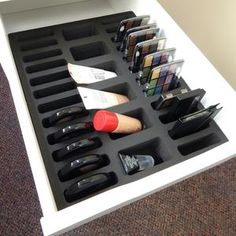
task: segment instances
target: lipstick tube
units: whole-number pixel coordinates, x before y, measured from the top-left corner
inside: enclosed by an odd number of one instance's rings
[[[98,131],[108,132],[115,133],[120,133],[127,134],[139,132],[142,128],[142,124],[141,123],[138,119],[134,118],[124,115],[104,110],[99,110],[101,111],[97,111],[93,119],[93,122],[95,130]]]

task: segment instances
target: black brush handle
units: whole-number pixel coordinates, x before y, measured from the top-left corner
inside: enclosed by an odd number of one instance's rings
[[[67,140],[74,137],[84,134],[94,131],[93,124],[92,122],[80,122],[75,124],[69,125],[65,127],[50,135],[49,139],[51,144],[57,143],[61,141]]]
[[[91,155],[84,156],[69,163],[64,166],[58,173],[58,175],[61,181],[65,181],[76,177],[82,174],[84,174],[101,167],[105,164],[106,161],[104,157],[100,155],[95,154],[91,154]]]
[[[84,197],[100,190],[107,187],[112,184],[112,176],[108,173],[99,173],[101,174],[96,174],[89,177],[83,179],[73,184],[68,188],[64,191],[65,199],[69,202],[71,202],[83,197]]]
[[[102,144],[99,138],[88,138],[90,139],[86,139],[80,140],[69,145],[53,153],[54,160],[57,161],[61,161],[68,157],[72,156],[74,154],[81,154],[87,151],[100,147]]]
[[[58,111],[51,116],[49,117],[47,122],[49,126],[52,126],[58,123],[66,122],[74,119],[79,117],[88,115],[90,113],[84,108],[86,107],[80,106],[73,106],[75,107],[71,107],[63,109],[59,111]]]

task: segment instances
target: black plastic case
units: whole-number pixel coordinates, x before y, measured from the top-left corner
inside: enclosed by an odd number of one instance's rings
[[[119,22],[123,19],[134,16],[134,12],[126,12],[87,20],[58,25],[10,34],[9,36],[11,47],[35,130],[50,183],[58,209],[62,209],[90,197],[107,190],[139,179],[188,159],[213,148],[228,140],[213,120],[208,127],[194,134],[174,140],[169,136],[168,132],[173,126],[175,121],[169,123],[163,122],[159,119],[167,110],[155,111],[151,106],[158,100],[159,96],[155,96],[146,98],[143,93],[143,88],[136,83],[137,74],[131,74],[128,69],[129,64],[122,60],[122,53],[118,52],[116,48],[118,44],[112,42],[111,37],[115,35]],[[86,86],[90,88],[122,94],[128,96],[131,102],[113,107],[107,110],[128,115],[140,119],[145,126],[144,130],[136,134],[122,135],[92,132],[60,143],[52,144],[48,143],[48,136],[71,122],[47,128],[43,123],[45,119],[60,109],[74,105],[83,105],[75,83],[69,75],[67,68],[67,62],[100,68],[116,72],[119,77]],[[77,178],[63,182],[58,178],[58,171],[69,161],[76,159],[76,157],[71,157],[65,161],[55,162],[53,158],[52,153],[77,140],[88,137],[98,137],[102,143],[101,147],[84,154],[98,154],[105,155],[110,159],[106,166]],[[114,177],[113,185],[96,193],[89,195],[70,203],[65,200],[64,190],[80,179],[98,173],[111,173]],[[155,158],[155,166],[151,169],[131,175],[126,175],[117,152],[128,154],[149,154]],[[80,121],[91,121],[95,111],[89,111],[89,115],[78,119],[73,122]],[[180,79],[179,89],[187,86],[183,79]],[[199,104],[199,109],[203,107]]]

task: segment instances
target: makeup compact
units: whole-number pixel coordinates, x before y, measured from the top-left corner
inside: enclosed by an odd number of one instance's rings
[[[127,43],[128,37],[131,33],[143,30],[152,28],[156,28],[156,24],[154,23],[150,24],[149,24],[137,27],[132,28],[127,30],[127,31],[124,37],[120,46],[117,46],[117,49],[122,52],[124,51]]]
[[[134,53],[135,45],[139,43],[148,40],[153,39],[153,38],[158,36],[159,28],[151,28],[149,29],[143,30],[136,32],[131,33],[128,37],[124,53],[123,59],[124,59],[128,62],[130,62],[132,59]]]
[[[177,98],[178,95],[186,93],[189,91],[187,88],[179,88],[172,90],[172,91],[161,94],[159,98],[156,102],[153,102],[152,105],[153,109],[158,110],[163,109],[172,105]]]
[[[184,61],[182,60],[177,60],[167,64],[161,65],[152,69],[149,76],[148,77],[146,86],[144,91],[146,96],[151,96],[163,93],[175,88],[177,88],[176,87],[178,83],[178,77],[181,71]]]
[[[160,119],[165,123],[167,123],[176,120],[181,117],[188,114],[193,112],[197,110],[197,107],[199,103],[205,94],[206,93],[204,89],[198,89],[194,90],[183,93],[178,94],[172,98],[172,104],[168,109],[167,113],[161,116]]]
[[[144,85],[147,81],[147,79],[150,73],[153,68],[163,64],[165,64],[173,61],[176,49],[175,48],[171,48],[169,49],[165,49],[158,52],[156,52],[149,54],[144,57],[139,69],[137,81],[142,85]]]
[[[140,68],[141,63],[142,63],[145,56],[151,53],[163,50],[165,46],[166,42],[166,38],[164,37],[160,37],[162,38],[156,38],[142,42],[136,44],[133,55],[131,65],[129,68],[132,72],[133,73],[138,72]]]
[[[142,16],[134,17],[127,19],[121,21],[117,30],[117,32],[114,38],[111,39],[115,42],[121,42],[123,39],[128,29],[136,27],[142,25],[146,25],[150,19],[150,16],[146,15]]]
[[[219,112],[222,108],[223,107],[219,108],[216,107],[220,104],[216,104],[207,108],[182,117],[178,120],[170,131],[169,130],[169,135],[174,139],[180,138],[187,135],[194,133],[207,126]]]

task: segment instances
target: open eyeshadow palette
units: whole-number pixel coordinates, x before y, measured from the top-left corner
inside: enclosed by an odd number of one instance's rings
[[[155,110],[160,95],[146,97],[143,92],[144,86],[137,82],[138,74],[129,72],[130,63],[122,59],[123,54],[117,50],[118,44],[110,39],[115,36],[120,21],[135,16],[133,12],[125,12],[123,13],[58,25],[10,34],[9,36],[11,47],[36,134],[51,187],[58,209],[62,209],[78,202],[107,190],[139,179],[193,157],[211,149],[227,141],[226,137],[214,121],[196,132],[175,138],[170,136],[170,131],[177,121],[166,117],[169,107],[159,110]],[[52,126],[48,126],[48,118],[57,112],[68,107],[84,106],[76,85],[72,79],[67,69],[67,63],[89,66],[115,72],[118,77],[88,85],[86,87],[125,95],[131,100],[127,103],[109,108],[108,110],[130,116],[139,119],[145,128],[140,132],[128,135],[124,135],[109,133],[101,133],[93,131],[61,142],[55,143],[50,141],[50,136],[64,127],[77,122],[91,122],[96,110],[86,111],[82,117],[77,117],[72,121],[66,121]],[[72,161],[89,154],[98,154],[102,156],[104,161],[100,168],[82,173],[78,176],[68,180],[61,179],[59,175],[61,168]],[[67,199],[65,195],[67,189],[85,177],[94,176],[96,174],[103,174],[102,178],[110,177],[104,188],[93,193],[85,192],[78,199]],[[155,159],[154,167],[131,175],[126,174],[118,153],[127,155],[138,154],[150,155]],[[68,145],[86,138],[92,138],[99,144],[89,151],[85,151],[82,155],[75,154],[68,158],[59,161],[54,159],[54,154]],[[184,89],[189,89],[184,79],[180,78],[176,87],[173,91]],[[196,110],[202,109],[204,107],[199,103]]]

